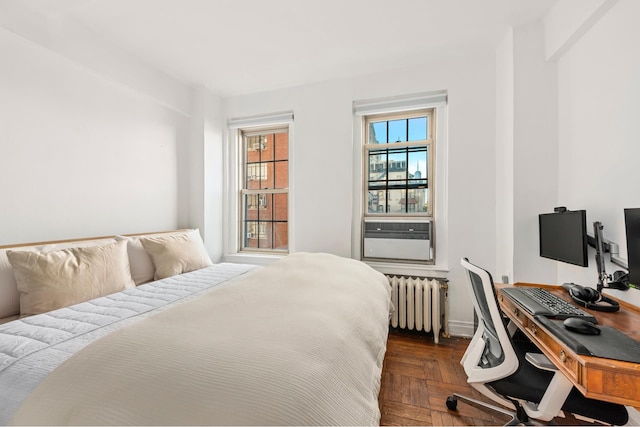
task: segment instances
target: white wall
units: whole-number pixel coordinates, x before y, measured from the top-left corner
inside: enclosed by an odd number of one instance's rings
[[[495,265],[495,130],[495,62],[493,54],[451,63],[434,63],[389,72],[372,74],[354,79],[338,80],[277,91],[225,99],[225,117],[239,117],[293,110],[295,117],[294,155],[292,162],[295,191],[292,195],[295,235],[293,244],[296,251],[323,251],[349,257],[352,252],[352,226],[354,162],[352,101],[447,89],[449,98],[448,117],[448,161],[444,202],[447,206],[448,220],[447,236],[436,236],[440,239],[448,238],[447,253],[436,253],[446,268],[450,269],[450,303],[452,327],[468,328],[472,321],[472,310],[459,260],[463,255],[482,265]]]
[[[603,15],[558,61],[559,113],[559,200],[571,208],[587,210],[588,230],[592,235],[592,222],[598,220],[604,224],[604,237],[620,245],[620,255],[626,258],[626,247],[623,208],[640,207],[640,175],[638,171],[640,152],[638,117],[640,113],[640,53],[637,45],[640,35],[637,19],[640,14],[640,2],[633,0],[620,0]],[[560,265],[557,279],[559,283],[568,281],[594,286],[597,280],[594,252],[590,249],[590,268],[584,268]],[[627,292],[610,291],[640,306],[640,291],[633,289]],[[607,262],[607,272],[611,272],[620,268]]]
[[[180,175],[179,228],[199,228],[211,259],[215,262],[221,261],[223,244],[223,206],[220,202],[223,190],[224,174],[222,150],[223,150],[223,133],[221,103],[220,98],[212,94],[204,87],[194,88],[191,121],[191,133],[188,143],[181,144],[179,150],[179,170],[184,171]]]
[[[189,131],[185,117],[124,86],[102,77],[94,72],[0,27],[0,53],[2,60],[0,71],[0,197],[0,244],[168,229],[177,227],[178,168],[177,159],[177,144]]]
[[[514,204],[514,50],[513,29],[510,27],[496,51],[496,259],[495,280],[510,283],[513,277],[514,247],[514,218],[513,214]],[[502,279],[505,275],[507,280]]]
[[[513,207],[514,235],[514,264],[513,280],[538,283],[554,283],[556,265],[539,257],[538,214],[546,212],[552,212],[557,203],[558,156],[557,151],[557,80],[556,64],[545,61],[544,34],[542,23],[532,23],[514,28],[514,156],[513,171],[514,203]]]

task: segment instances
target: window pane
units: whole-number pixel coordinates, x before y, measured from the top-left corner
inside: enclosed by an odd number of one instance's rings
[[[273,224],[274,230],[274,235],[273,240],[274,238],[273,247],[275,249],[286,250],[288,247],[288,222],[276,222]]]
[[[245,204],[247,212],[246,213],[246,218],[250,220],[254,219],[258,219],[258,215],[257,210],[265,210],[267,206],[267,197],[270,195],[256,194],[245,195]]]
[[[257,205],[258,201],[257,195],[245,195],[245,220],[249,221],[258,220],[259,218],[259,210]]]
[[[288,221],[288,194],[274,194],[273,197],[274,204],[273,211],[273,216],[274,220],[284,221]]]
[[[266,161],[273,160],[274,153],[273,134],[267,134],[261,136],[262,140],[261,147],[261,160]]]
[[[261,143],[263,140],[263,136],[251,136],[246,138],[245,143],[245,153],[247,162],[259,162],[260,160]]]
[[[273,194],[261,194],[260,197],[264,203],[264,207],[260,210],[260,214],[259,219],[262,221],[267,220],[271,220],[273,217]]]
[[[398,150],[389,150],[388,173],[388,180],[401,179],[407,179],[407,149],[400,149]]]
[[[397,190],[388,190],[387,209],[387,213],[405,213],[405,204],[406,190],[402,190],[397,189]]]
[[[380,190],[381,191],[375,190],[369,190],[368,193],[368,207],[367,209],[369,213],[384,213],[385,211],[386,198],[385,197],[386,191]]]
[[[411,188],[412,184],[412,181],[409,181],[410,188],[408,191],[408,197],[407,199],[409,212],[426,213],[427,211],[427,203],[428,189],[424,187],[420,186],[417,188]]]
[[[406,118],[401,120],[388,121],[389,132],[388,139],[389,142],[407,142],[407,122]]]
[[[418,118],[413,118],[408,120],[409,132],[409,136],[408,141],[418,141],[427,139],[427,117],[420,117]]]
[[[369,180],[386,180],[386,174],[387,156],[386,151],[373,151],[369,152]]]
[[[275,171],[275,188],[282,189],[288,188],[288,161],[279,161],[274,163]]]
[[[274,160],[288,160],[288,133],[281,132],[275,134],[275,155]]]
[[[427,179],[428,175],[427,151],[427,147],[421,147],[419,148],[410,150],[408,154],[409,158],[409,163],[408,168],[409,174],[409,178],[423,179]]]
[[[274,189],[274,162],[260,163],[260,189]]]
[[[269,222],[260,222],[259,237],[260,240],[259,245],[260,248],[272,249],[273,248],[272,244],[273,240],[272,239],[273,223]]]
[[[368,144],[383,143],[387,143],[387,122],[380,122],[370,123],[369,130],[369,139]]]
[[[273,172],[269,173],[268,169],[267,164],[263,163],[249,163],[246,167],[246,189],[258,189],[263,188],[267,181],[268,177],[273,175]]]
[[[244,240],[244,247],[249,248],[258,248],[259,241],[258,236],[258,221],[245,221]]]

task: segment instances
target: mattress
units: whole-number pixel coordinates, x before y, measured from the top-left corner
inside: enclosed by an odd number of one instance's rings
[[[250,265],[222,263],[210,267],[143,285],[132,289],[50,312],[17,320],[0,325],[0,424],[5,425],[22,402],[47,375],[74,354],[89,344],[110,333],[177,304],[194,298],[215,288],[227,285],[230,280],[257,267]]]
[[[261,268],[232,264],[220,264],[42,315],[31,317],[0,326],[0,405],[1,423],[20,425],[377,425],[380,418],[378,398],[391,304],[389,283],[385,276],[361,262],[328,254],[295,253]]]

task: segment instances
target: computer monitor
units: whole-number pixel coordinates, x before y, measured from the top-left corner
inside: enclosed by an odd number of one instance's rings
[[[539,215],[539,224],[540,256],[559,261],[584,267],[588,267],[587,246],[586,217],[586,210],[569,211],[565,209],[557,212]]]
[[[638,286],[640,285],[640,208],[629,208],[624,209],[626,234],[627,251],[627,255],[629,275],[629,283]]]

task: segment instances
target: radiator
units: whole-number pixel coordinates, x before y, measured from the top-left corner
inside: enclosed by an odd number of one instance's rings
[[[390,326],[396,328],[429,332],[434,331],[434,342],[438,344],[441,330],[444,337],[448,337],[448,284],[435,279],[391,275],[387,275],[391,288],[391,297],[394,308],[390,320]]]

